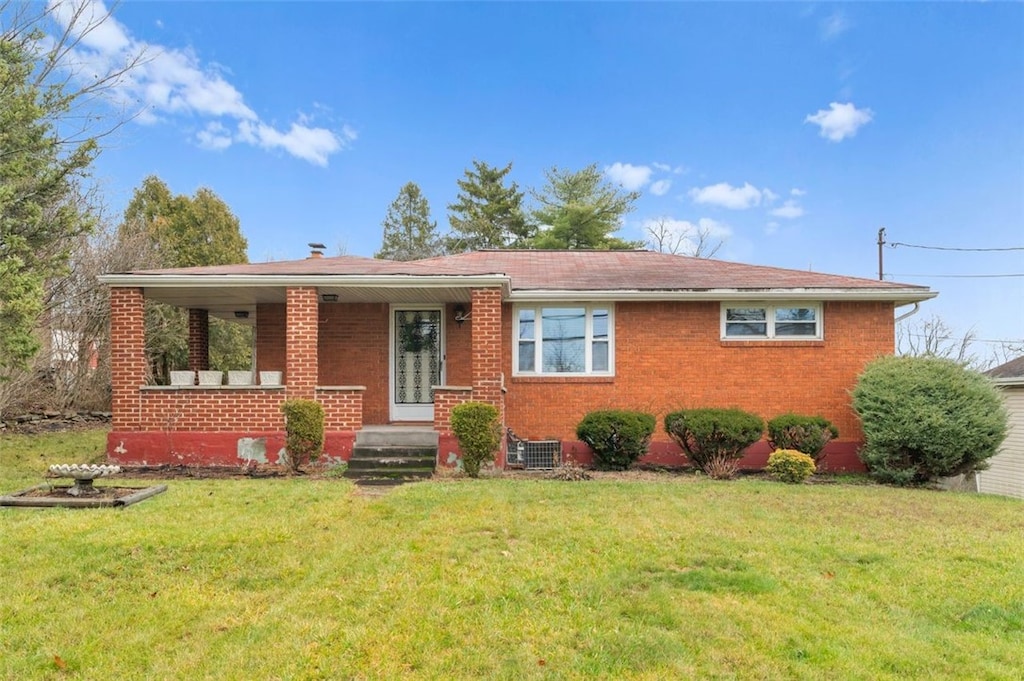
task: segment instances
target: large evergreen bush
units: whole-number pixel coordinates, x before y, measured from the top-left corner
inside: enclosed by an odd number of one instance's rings
[[[462,455],[463,469],[468,476],[474,478],[478,477],[482,463],[492,461],[500,443],[501,432],[498,409],[493,405],[487,403],[470,401],[457,405],[451,411],[451,427],[458,441]]]
[[[950,360],[927,357],[883,357],[869,364],[860,377],[853,391],[853,406],[861,421],[866,443],[859,455],[872,475],[882,481],[902,485],[925,484],[938,478],[968,473],[984,468],[986,460],[995,454],[1006,435],[1007,415],[1001,396],[989,379]]]
[[[823,457],[823,449],[827,443],[838,436],[838,429],[828,420],[820,416],[806,416],[795,414],[783,414],[768,421],[767,427],[769,443],[774,450],[795,450],[810,456],[817,465]]]
[[[285,446],[288,464],[294,472],[298,472],[305,463],[316,460],[323,451],[324,437],[324,411],[322,405],[315,401],[302,399],[292,399],[284,402],[281,407],[286,423],[286,441]]]
[[[674,412],[666,415],[664,421],[666,432],[684,451],[692,463],[709,476],[717,478],[731,478],[738,468],[738,463],[746,448],[761,439],[765,423],[759,416],[737,409],[694,409]]]
[[[637,411],[619,410],[602,410],[588,413],[576,427],[576,436],[593,450],[598,467],[613,470],[626,470],[646,453],[656,425],[656,419],[653,415]]]

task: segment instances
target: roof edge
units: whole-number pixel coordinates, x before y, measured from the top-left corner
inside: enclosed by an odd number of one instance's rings
[[[773,288],[769,289],[723,289],[675,290],[514,290],[509,297],[509,301],[586,300],[604,301],[627,300],[664,301],[674,300],[715,301],[797,300],[810,301],[828,300],[867,301],[889,301],[907,304],[928,300],[936,297],[938,292],[917,288],[903,289],[867,289],[845,288],[823,289],[795,288]]]
[[[343,275],[333,274],[311,275],[250,275],[212,274],[208,275],[140,274],[106,274],[97,278],[100,283],[111,286],[165,288],[188,286],[198,288],[217,288],[229,286],[261,288],[286,285],[297,286],[376,286],[382,288],[403,288],[412,285],[425,288],[449,287],[454,283],[467,286],[501,286],[508,292],[512,283],[509,276],[501,274],[479,275],[426,275],[404,274],[376,275]]]

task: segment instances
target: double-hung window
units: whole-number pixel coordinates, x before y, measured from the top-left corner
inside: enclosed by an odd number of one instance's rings
[[[536,305],[522,304],[515,307],[513,355],[514,375],[612,375],[614,370],[613,327],[613,307],[606,304],[591,305],[566,303],[562,304]]]
[[[821,305],[817,303],[789,303],[771,304],[749,303],[722,303],[722,338],[732,340],[750,340],[765,339],[788,340],[818,340],[822,338],[822,320]]]

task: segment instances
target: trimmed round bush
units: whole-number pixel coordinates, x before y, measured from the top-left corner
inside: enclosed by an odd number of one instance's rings
[[[454,406],[451,413],[451,427],[458,441],[462,455],[463,469],[468,476],[474,478],[478,477],[482,463],[493,461],[495,453],[499,449],[501,433],[498,408],[488,403],[470,401]]]
[[[293,399],[285,401],[280,407],[285,417],[286,440],[285,445],[288,463],[293,472],[298,472],[305,463],[316,460],[323,451],[324,437],[324,411],[321,404],[313,400]]]
[[[822,452],[826,444],[838,436],[838,429],[828,420],[820,416],[807,416],[795,414],[784,414],[767,421],[768,441],[774,450],[795,450],[810,456],[817,465],[823,457]]]
[[[933,482],[939,478],[969,473],[986,468],[986,460],[995,454],[1007,432],[1007,415],[1001,396],[989,379],[950,360],[930,357],[883,357],[868,364],[853,390],[853,406],[861,421],[866,442],[859,455],[871,474],[882,482],[901,485],[918,485]]]
[[[695,409],[675,411],[666,415],[664,421],[666,432],[683,450],[694,465],[711,477],[726,479],[735,474],[744,449],[761,439],[765,423],[759,416],[737,409]]]
[[[812,457],[805,453],[790,449],[778,449],[770,455],[765,470],[771,477],[782,482],[793,484],[799,484],[805,482],[816,470],[815,462]]]
[[[656,425],[655,416],[644,412],[623,410],[602,410],[588,413],[576,427],[576,436],[593,450],[598,468],[614,470],[626,470],[646,453]]]

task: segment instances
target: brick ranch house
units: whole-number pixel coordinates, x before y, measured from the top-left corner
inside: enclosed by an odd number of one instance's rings
[[[738,407],[768,418],[787,412],[824,415],[837,425],[841,437],[828,446],[826,462],[830,469],[861,468],[855,453],[863,437],[847,394],[866,362],[894,351],[894,309],[935,297],[927,287],[639,251],[564,251],[494,250],[403,262],[354,257],[312,257],[297,261],[144,271],[103,276],[111,291],[113,425],[107,453],[115,462],[237,465],[252,460],[276,462],[284,443],[281,403],[290,398],[315,399],[325,407],[326,457],[348,460],[359,431],[377,426],[413,425],[438,432],[438,464],[451,465],[458,450],[448,422],[452,406],[471,399],[497,405],[504,424],[522,438],[560,441],[562,455],[587,463],[590,450],[576,439],[575,426],[588,411],[606,408],[640,409],[657,414],[660,422],[646,462],[685,465],[685,457],[660,429],[663,414],[679,408]],[[147,299],[189,309],[189,369],[207,369],[209,315],[255,326],[255,371],[282,371],[281,385],[164,386],[147,384],[143,311]],[[769,449],[763,441],[749,448],[743,465],[763,466]],[[507,464],[504,448],[496,465]]]

